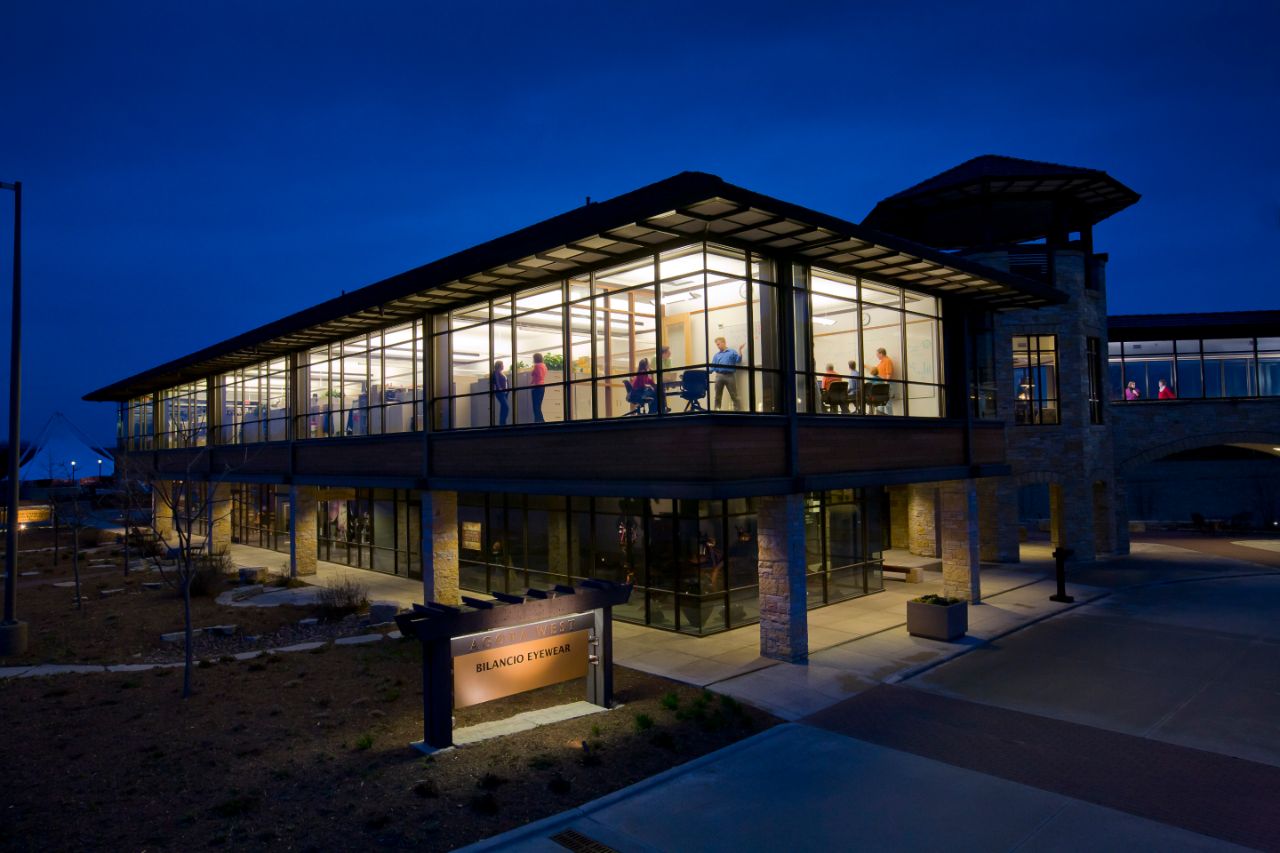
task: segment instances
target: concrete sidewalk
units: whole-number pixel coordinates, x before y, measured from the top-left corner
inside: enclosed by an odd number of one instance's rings
[[[475,845],[468,850],[589,850],[591,841],[619,851],[686,850],[1186,850],[1280,849],[1280,628],[1279,572],[1163,544],[1141,548],[1129,567],[1122,559],[1094,570],[1113,590],[1083,589],[1095,601],[1071,606],[1069,618],[1044,618],[1064,611],[1046,604],[1047,580],[1020,586],[974,608],[973,635],[999,641],[947,649],[894,628],[815,652],[808,666],[772,665],[713,684],[715,688],[794,719],[821,708],[816,717],[774,729],[573,810]],[[936,662],[974,648],[981,651],[938,666]],[[568,830],[579,835],[560,845],[551,837]],[[1129,588],[1133,577],[1156,583]]]

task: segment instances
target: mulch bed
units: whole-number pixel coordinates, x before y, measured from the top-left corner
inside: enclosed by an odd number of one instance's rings
[[[766,714],[693,688],[619,667],[616,671],[616,698],[624,707],[425,757],[407,745],[421,738],[421,657],[418,643],[406,640],[202,665],[193,673],[196,694],[183,701],[180,669],[0,681],[0,710],[7,728],[0,764],[9,794],[0,815],[0,835],[9,849],[322,849],[375,847],[446,851],[583,803],[775,724]],[[459,727],[584,698],[582,680],[457,711]]]

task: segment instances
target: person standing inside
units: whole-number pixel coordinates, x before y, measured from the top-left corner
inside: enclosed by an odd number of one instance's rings
[[[508,379],[504,372],[504,365],[503,361],[496,361],[491,377],[491,388],[499,407],[499,425],[506,425],[510,410],[509,403],[509,390]]]
[[[1135,380],[1129,380],[1124,390],[1125,401],[1132,401],[1141,399],[1141,393],[1137,387]]]
[[[544,362],[543,354],[536,352],[533,356],[533,366],[530,377],[533,416],[535,423],[544,423],[545,419],[543,414],[542,407],[545,394],[545,381],[547,373],[547,368]]]
[[[727,343],[725,337],[716,337],[715,342],[718,351],[712,356],[712,366],[709,371],[713,377],[715,385],[715,409],[721,409],[723,393],[727,387],[735,411],[739,410],[739,400],[736,384],[736,367],[742,360],[742,351],[745,347],[745,343],[739,346],[736,351],[727,348]]]
[[[1158,400],[1169,400],[1176,399],[1176,396],[1172,388],[1168,386],[1164,379],[1160,379],[1158,382]]]
[[[893,361],[888,357],[886,349],[882,347],[876,350],[878,361],[876,367],[876,374],[881,381],[890,383],[889,397],[881,410],[884,414],[893,415],[893,405],[894,387],[892,382],[894,378],[895,366]]]

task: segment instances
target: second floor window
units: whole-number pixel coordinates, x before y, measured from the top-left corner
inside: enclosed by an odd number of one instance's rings
[[[1056,335],[1022,335],[1012,337],[1015,422],[1020,425],[1056,425],[1060,422],[1056,343]]]

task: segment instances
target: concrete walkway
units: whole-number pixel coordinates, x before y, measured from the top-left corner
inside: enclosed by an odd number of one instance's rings
[[[394,601],[403,609],[409,608],[413,602],[422,603],[423,589],[420,581],[374,571],[349,567],[325,561],[318,561],[316,575],[301,577],[304,581],[315,587],[322,587],[340,579],[351,579],[367,587],[370,601]],[[228,552],[236,567],[264,567],[274,574],[288,574],[288,555],[262,548],[239,544],[231,544]]]
[[[772,666],[753,674],[758,698],[795,716],[810,706],[820,711],[571,811],[476,845],[473,850],[564,850],[551,837],[566,830],[619,851],[678,850],[1115,850],[1280,850],[1280,606],[1280,573],[1163,544],[1096,568],[1097,578],[1117,580],[1111,591],[1054,618],[1024,627],[943,665],[894,673],[861,659],[865,655],[900,661],[931,651],[892,629],[817,652],[808,667]],[[993,610],[1013,610],[1012,621],[1043,592],[1038,583],[994,597]],[[1168,574],[1153,584],[1126,588],[1122,581],[1158,571],[1163,564]],[[749,676],[718,683],[714,689],[742,695]],[[834,700],[846,688],[854,695]]]

